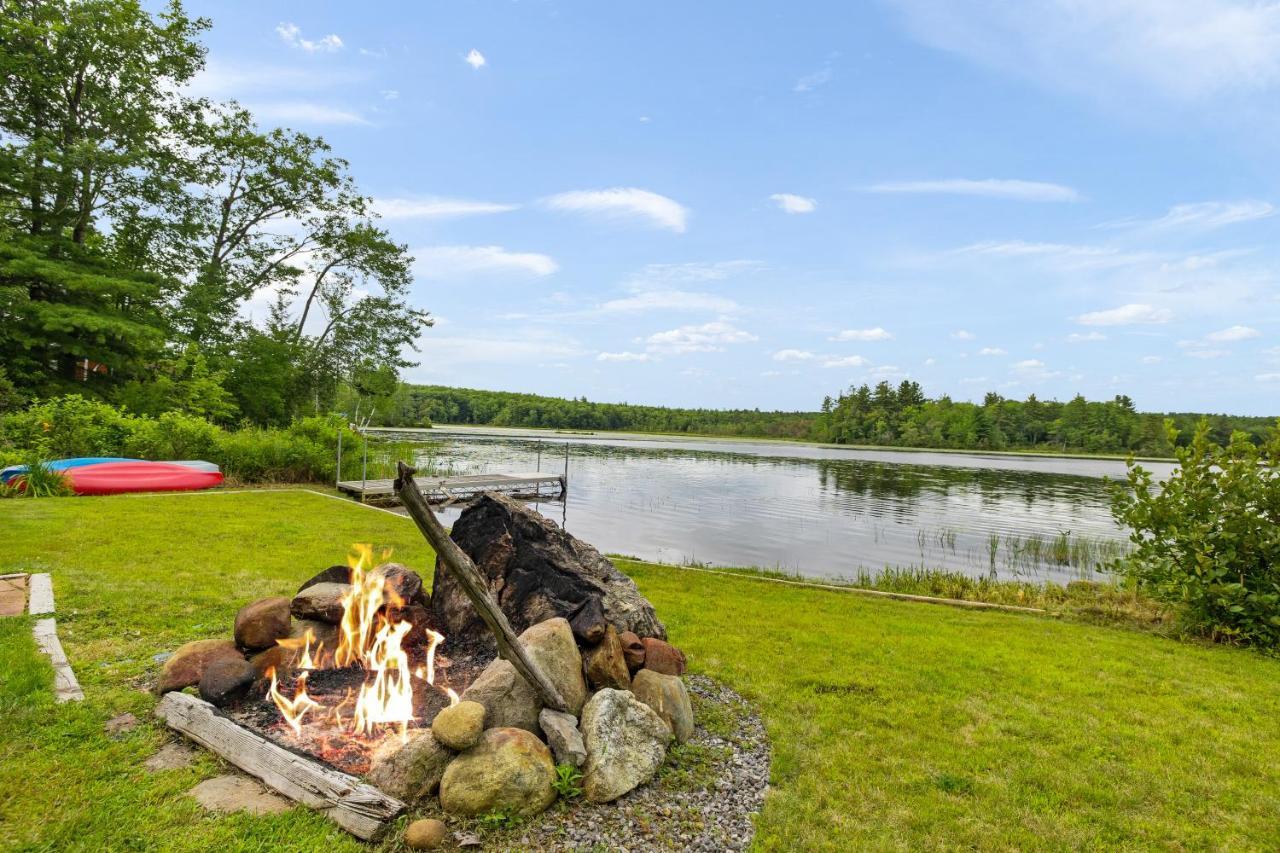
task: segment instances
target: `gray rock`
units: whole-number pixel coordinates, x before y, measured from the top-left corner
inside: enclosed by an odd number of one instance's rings
[[[351,589],[351,584],[327,582],[322,582],[304,588],[292,599],[291,610],[293,616],[300,619],[312,619],[336,625],[340,623],[343,615],[342,599]]]
[[[366,778],[372,784],[387,794],[411,804],[428,797],[436,792],[446,768],[453,759],[454,753],[436,741],[430,730],[418,729],[410,733],[408,742],[402,744],[398,737],[390,736],[377,748],[371,758],[371,769]]]
[[[545,708],[539,713],[539,723],[556,760],[557,764],[568,764],[574,767],[580,767],[585,763],[587,755],[583,738],[577,727],[577,718],[572,715]]]
[[[665,629],[650,604],[639,592],[633,581],[619,571],[593,547],[566,533],[550,520],[521,503],[501,495],[486,493],[464,510],[451,529],[451,538],[471,557],[516,632],[551,618],[577,616],[590,599],[597,599],[605,619],[620,631],[632,630],[641,636],[666,637]],[[437,560],[431,603],[440,630],[455,641],[476,642],[494,648],[491,634],[448,569]]]
[[[237,774],[220,776],[202,781],[187,793],[194,798],[206,809],[217,812],[229,812],[242,811],[256,815],[276,814],[291,809],[293,804],[283,797],[267,790],[256,781],[246,776]]]
[[[535,734],[539,732],[538,717],[542,704],[535,691],[507,660],[496,659],[486,667],[460,697],[465,701],[474,701],[486,706],[486,726],[520,728]],[[520,639],[532,658],[547,675],[575,713],[581,709],[587,694],[582,672],[581,658],[567,621],[561,618],[535,625],[521,635]]]
[[[438,712],[431,725],[432,732],[436,740],[451,749],[461,751],[474,746],[479,739],[485,727],[486,710],[482,704],[474,701],[462,701]]]
[[[257,671],[252,663],[241,658],[216,661],[207,668],[199,681],[199,692],[202,699],[218,707],[224,707],[245,695],[257,676]]]
[[[440,785],[440,805],[448,812],[461,815],[477,815],[496,810],[509,810],[525,816],[534,815],[546,809],[557,798],[554,786],[556,774],[550,751],[538,738],[524,729],[512,728],[492,728],[485,731],[477,745],[459,755],[446,769]]]
[[[583,782],[584,794],[590,802],[610,802],[653,778],[665,758],[666,748],[672,737],[671,729],[653,710],[628,692],[606,688],[599,691],[590,699],[583,710],[581,728],[587,752]]]
[[[688,692],[682,680],[676,676],[663,674],[647,669],[641,669],[632,680],[632,691],[639,700],[654,710],[672,730],[678,742],[686,743],[694,732],[694,720],[692,707]]]

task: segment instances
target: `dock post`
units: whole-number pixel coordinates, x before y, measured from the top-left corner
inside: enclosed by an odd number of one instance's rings
[[[569,469],[569,445],[566,441],[565,446],[564,473],[561,478],[562,490],[562,496],[567,496],[567,485]]]
[[[541,460],[542,450],[542,441],[540,438],[537,443],[537,460],[536,471],[540,473]]]

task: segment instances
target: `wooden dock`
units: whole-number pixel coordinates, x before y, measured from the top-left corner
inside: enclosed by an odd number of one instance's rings
[[[419,488],[428,501],[439,503],[467,499],[486,491],[499,492],[512,497],[525,499],[562,497],[568,491],[564,476],[536,472],[512,474],[480,474],[434,478],[420,475],[416,478]],[[392,479],[345,480],[337,483],[338,489],[362,501],[370,499],[391,499],[395,498]]]

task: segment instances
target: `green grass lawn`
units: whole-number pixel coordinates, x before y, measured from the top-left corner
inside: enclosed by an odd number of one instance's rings
[[[1084,848],[1273,849],[1280,835],[1280,661],[1242,650],[1181,643],[1137,631],[1025,615],[965,611],[620,561],[655,605],[695,670],[722,679],[760,706],[775,748],[772,788],[756,832],[761,849]],[[208,755],[187,769],[150,775],[140,765],[167,737],[148,715],[155,701],[142,687],[158,668],[151,656],[188,640],[227,635],[238,606],[262,595],[291,593],[308,574],[343,559],[348,543],[364,540],[395,548],[399,559],[429,576],[430,552],[406,520],[304,492],[249,493],[0,502],[0,525],[6,539],[0,570],[49,570],[54,576],[60,635],[87,695],[86,703],[54,706],[23,618],[0,624],[0,846],[40,850],[93,849],[351,850],[363,847],[326,820],[301,808],[274,817],[210,817],[182,793],[219,768]],[[128,710],[144,722],[117,741],[103,734],[103,722]]]

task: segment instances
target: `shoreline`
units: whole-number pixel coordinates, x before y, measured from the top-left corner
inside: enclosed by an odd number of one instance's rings
[[[913,447],[888,445],[841,444],[800,439],[742,436],[724,436],[695,433],[662,433],[603,430],[581,430],[442,423],[427,427],[364,427],[363,432],[386,433],[411,433],[429,435],[436,431],[502,437],[546,437],[566,440],[599,438],[617,440],[648,441],[679,440],[752,444],[771,444],[783,446],[804,446],[823,449],[894,453],[927,453],[1014,458],[1095,460],[1126,462],[1129,455],[1077,452],[1064,452],[1029,450],[1003,450]],[[1176,463],[1174,457],[1132,456],[1135,462]]]

